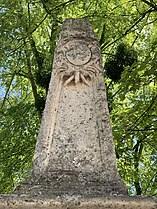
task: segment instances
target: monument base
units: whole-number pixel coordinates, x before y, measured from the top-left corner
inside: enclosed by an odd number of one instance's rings
[[[59,170],[57,171],[45,172],[45,175],[39,176],[38,180],[32,173],[26,182],[17,186],[14,192],[16,194],[36,195],[53,196],[59,196],[66,195],[71,196],[75,195],[76,196],[80,196],[86,198],[100,197],[105,194],[106,195],[127,195],[127,191],[128,189],[124,183],[122,181],[119,176],[115,177],[111,179],[110,178],[109,176],[102,175],[102,173],[96,172],[84,172],[86,173],[81,172],[66,170]]]
[[[59,197],[53,198],[46,196],[42,196],[38,195],[38,196],[16,195],[0,195],[0,209],[51,209],[104,209],[156,209],[157,207],[157,199],[149,197],[139,196],[134,197],[124,196],[123,195],[119,196],[106,196],[99,198],[88,198],[84,199],[79,196],[71,196],[65,195]]]

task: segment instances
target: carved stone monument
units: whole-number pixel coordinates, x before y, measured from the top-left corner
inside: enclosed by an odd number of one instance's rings
[[[37,141],[33,165],[29,178],[30,187],[27,183],[25,192],[35,192],[35,193],[64,195],[67,194],[89,196],[99,196],[109,194],[127,194],[127,189],[120,179],[116,164],[116,158],[111,129],[105,89],[104,79],[99,45],[91,26],[89,22],[84,19],[67,19],[63,25],[58,44],[56,49],[51,80],[39,136]]]
[[[52,75],[47,99],[42,121],[40,132],[36,146],[35,154],[32,168],[27,182],[18,186],[13,195],[0,195],[0,209],[51,209],[116,209],[157,209],[157,199],[145,197],[129,197],[127,194],[127,188],[121,180],[116,165],[116,160],[107,104],[106,96],[99,44],[88,21],[84,19],[67,19],[63,25],[55,55]]]

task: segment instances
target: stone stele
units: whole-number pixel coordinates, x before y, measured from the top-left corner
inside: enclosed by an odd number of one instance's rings
[[[58,44],[56,48],[51,79],[40,131],[36,146],[32,168],[28,180],[16,188],[14,195],[0,197],[0,208],[66,208],[64,209],[89,208],[93,209],[100,208],[111,208],[124,209],[122,208],[132,209],[136,208],[141,209],[153,209],[157,208],[154,200],[138,198],[131,199],[127,194],[127,188],[121,180],[116,165],[116,158],[109,116],[104,79],[100,49],[98,41],[89,22],[84,19],[67,19],[63,24]]]
[[[55,194],[59,195],[66,194],[89,196],[100,196],[106,194],[127,194],[127,188],[121,180],[116,165],[116,158],[113,141],[108,110],[102,65],[100,47],[90,24],[84,19],[67,19],[63,24],[58,44],[56,48],[52,74],[45,108],[42,120],[41,128],[36,146],[34,159],[32,168],[26,188],[25,192],[30,193]]]

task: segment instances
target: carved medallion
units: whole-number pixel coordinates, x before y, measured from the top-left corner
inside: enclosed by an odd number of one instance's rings
[[[85,44],[81,43],[77,43],[74,45],[71,44],[73,43],[69,44],[70,48],[66,51],[66,57],[69,62],[75,65],[83,65],[85,64],[90,60],[91,56],[91,52],[90,50]]]
[[[92,50],[92,45],[90,46],[80,40],[73,40],[75,41],[70,41],[64,45],[61,45],[61,50],[59,50],[64,52],[59,54],[61,54],[61,58],[64,55],[66,59],[61,59],[60,64],[57,69],[57,75],[59,75],[60,79],[63,80],[64,86],[66,86],[69,84],[74,84],[83,83],[87,85],[88,86],[90,86],[91,82],[99,73],[99,68],[97,68],[95,64],[95,60],[94,56],[95,52],[93,51]],[[97,56],[96,59],[97,61]]]

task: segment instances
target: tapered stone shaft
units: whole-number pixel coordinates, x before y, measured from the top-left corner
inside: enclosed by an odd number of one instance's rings
[[[100,48],[96,37],[89,22],[84,19],[67,19],[63,24],[58,44],[55,52],[53,68],[51,79],[40,131],[36,146],[34,159],[32,169],[29,178],[30,185],[36,185],[36,187],[30,186],[29,191],[59,195],[68,194],[90,196],[100,196],[108,194],[119,193],[126,194],[126,188],[120,179],[116,164],[116,158],[110,122],[102,65]]]

